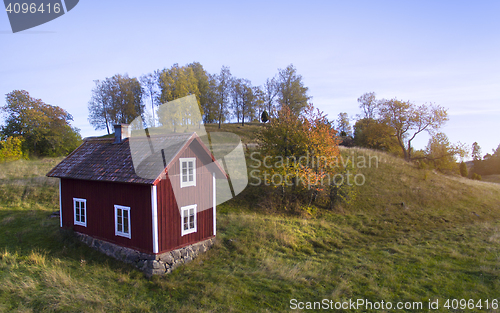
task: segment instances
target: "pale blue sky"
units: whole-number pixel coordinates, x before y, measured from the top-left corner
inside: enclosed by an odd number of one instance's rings
[[[121,73],[137,76],[178,63],[182,65],[198,60],[210,73],[218,72],[222,65],[229,66],[233,75],[251,80],[254,85],[260,85],[290,63],[294,64],[309,90],[313,104],[335,120],[339,112],[346,112],[352,117],[359,112],[357,98],[365,92],[375,91],[379,98],[397,98],[421,103],[432,102],[449,109],[450,120],[443,129],[453,143],[459,141],[470,145],[476,140],[486,153],[500,144],[500,21],[500,1],[307,1],[251,1],[245,3],[234,1],[114,1],[82,1],[75,8],[60,18],[27,31],[12,34],[6,13],[0,13],[0,90],[2,96],[15,89],[26,89],[32,96],[66,109],[74,116],[74,125],[80,129],[83,136],[101,135],[89,125],[87,106],[95,80]],[[423,148],[429,139],[422,135],[415,143],[417,148]]]

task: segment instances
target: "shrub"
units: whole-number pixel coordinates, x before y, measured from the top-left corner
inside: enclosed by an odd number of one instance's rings
[[[476,173],[475,172],[472,176],[472,179],[475,180],[480,180],[478,181],[482,180],[482,176]]]
[[[23,139],[19,137],[15,137],[11,136],[12,137],[8,137],[5,141],[0,141],[0,161],[11,161],[20,159],[24,156],[23,155],[22,149]]]
[[[461,176],[464,177],[468,177],[468,171],[467,166],[463,160],[460,164],[459,168]]]

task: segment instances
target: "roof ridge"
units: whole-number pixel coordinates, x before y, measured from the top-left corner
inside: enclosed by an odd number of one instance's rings
[[[84,142],[89,141],[111,141],[115,139],[113,138],[108,138],[92,137],[87,137],[83,139]]]

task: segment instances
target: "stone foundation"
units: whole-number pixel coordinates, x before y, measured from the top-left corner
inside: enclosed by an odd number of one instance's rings
[[[197,255],[206,251],[214,244],[215,237],[203,241],[184,247],[157,255],[144,253],[91,237],[85,234],[75,232],[78,239],[92,248],[114,258],[127,263],[132,264],[144,272],[147,276],[167,274],[182,264],[193,260]]]

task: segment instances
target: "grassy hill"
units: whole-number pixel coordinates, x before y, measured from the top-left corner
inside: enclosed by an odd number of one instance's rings
[[[206,124],[204,125],[206,132],[229,132],[237,135],[241,138],[242,142],[246,144],[254,142],[257,134],[259,131],[265,124],[257,122],[253,122],[249,123],[245,123],[243,126],[239,123],[225,123],[221,124],[221,128],[219,130],[218,124]],[[114,133],[107,135],[100,136],[102,138],[114,138]]]
[[[484,175],[482,176],[482,180],[488,182],[499,183],[500,185],[500,175],[496,174],[491,174],[493,175]]]
[[[249,187],[238,197],[218,207],[217,242],[213,249],[167,276],[148,279],[133,267],[115,261],[75,241],[70,233],[58,231],[59,220],[48,216],[58,208],[58,180],[44,177],[45,173],[60,160],[54,159],[15,162],[0,164],[0,312],[211,312],[274,312],[289,311],[291,298],[300,301],[343,301],[363,299],[396,303],[400,301],[421,302],[426,312],[429,300],[439,300],[439,312],[450,312],[444,306],[446,299],[470,299],[492,302],[500,293],[500,268],[498,264],[500,252],[500,185],[447,176],[419,169],[401,160],[382,153],[360,149],[342,149],[343,157],[372,157],[372,167],[359,167],[356,172],[365,176],[365,184],[358,188],[358,196],[352,204],[332,211],[316,209],[306,216],[293,216],[266,212],[258,207],[257,200],[262,191],[257,187]]]

